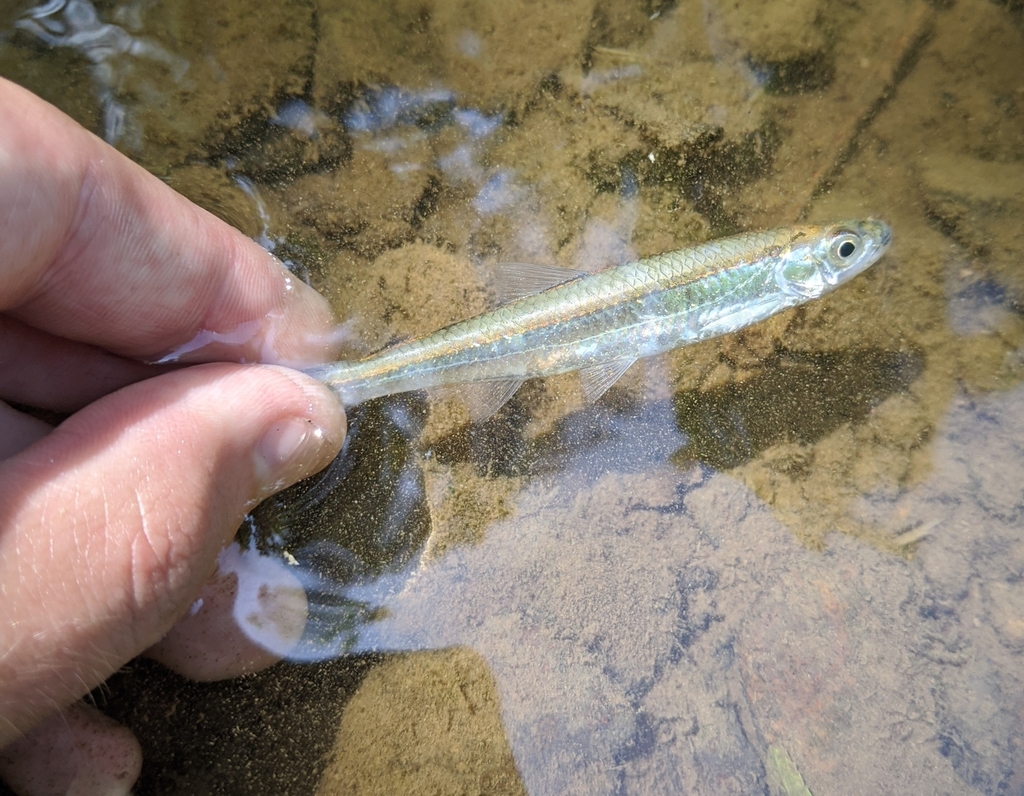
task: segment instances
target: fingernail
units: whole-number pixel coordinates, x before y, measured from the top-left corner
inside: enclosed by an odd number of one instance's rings
[[[260,500],[318,471],[331,462],[344,434],[344,425],[341,408],[324,387],[310,383],[301,385],[308,400],[308,416],[284,417],[269,427],[255,448],[255,467]]]

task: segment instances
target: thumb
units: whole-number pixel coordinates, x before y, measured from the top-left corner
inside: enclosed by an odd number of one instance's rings
[[[298,373],[277,367],[212,364],[183,369],[126,387],[93,403],[64,422],[53,433],[0,464],[0,602],[4,614],[0,634],[0,748],[53,710],[79,697],[160,638],[185,611],[214,569],[217,555],[234,534],[246,511],[266,496],[326,466],[337,453],[344,434],[344,414],[330,390]]]

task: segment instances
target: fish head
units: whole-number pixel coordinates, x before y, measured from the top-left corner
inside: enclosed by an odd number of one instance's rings
[[[845,283],[875,263],[887,249],[891,240],[891,229],[884,221],[873,219],[843,221],[826,225],[800,228],[788,247],[784,247],[777,260],[775,268],[776,282],[783,291],[804,300],[816,298]]]

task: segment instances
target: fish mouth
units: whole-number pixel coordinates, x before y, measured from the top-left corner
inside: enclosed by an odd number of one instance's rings
[[[880,240],[880,247],[884,249],[890,245],[892,237],[892,231],[890,226],[882,220],[874,220],[879,226],[881,231]]]
[[[858,273],[876,262],[888,249],[892,240],[892,230],[889,224],[883,220],[871,217],[857,224],[854,228],[858,230],[865,242],[865,252],[861,262],[853,267]]]
[[[864,224],[865,230],[869,238],[875,238],[877,250],[880,253],[887,249],[891,242],[892,238],[892,231],[890,225],[881,219],[873,218],[869,218]]]

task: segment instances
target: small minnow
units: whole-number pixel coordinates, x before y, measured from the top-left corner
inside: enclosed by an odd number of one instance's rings
[[[590,273],[553,266],[514,264],[499,265],[499,294],[504,303],[498,308],[415,339],[397,343],[359,360],[336,362],[307,371],[334,389],[347,407],[389,394],[444,386],[480,384],[469,407],[475,420],[489,417],[501,407],[526,379],[579,370],[586,399],[593,401],[602,395],[636,360],[738,330],[833,290],[875,263],[890,245],[891,228],[881,220],[866,219],[811,226],[797,226],[737,235]]]

